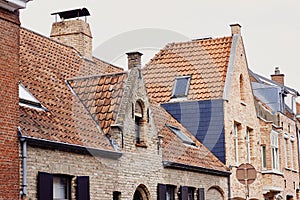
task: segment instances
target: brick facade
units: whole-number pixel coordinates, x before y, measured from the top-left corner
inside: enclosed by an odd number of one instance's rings
[[[20,162],[18,153],[18,140],[17,133],[19,112],[18,114],[18,91],[19,69],[19,31],[20,27],[18,11],[14,12],[10,12],[0,8],[0,64],[1,68],[0,75],[0,83],[1,87],[0,94],[1,101],[0,102],[0,139],[1,143],[0,148],[0,199],[18,199],[20,191],[19,178],[19,166]]]

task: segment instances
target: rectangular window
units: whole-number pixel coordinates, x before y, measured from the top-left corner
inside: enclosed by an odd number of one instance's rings
[[[191,145],[194,145],[195,147],[195,142],[189,137],[184,133],[183,134],[182,130],[176,127],[169,125],[166,126],[178,137],[183,141],[183,143]]]
[[[246,138],[247,153],[247,160],[249,164],[251,161],[251,135],[252,129],[248,128],[247,127]]]
[[[235,162],[237,166],[239,162],[239,144],[238,146],[239,142],[239,138],[238,131],[240,125],[236,123],[234,125],[234,134],[233,132],[234,136],[234,141],[235,157]]]
[[[65,176],[60,176],[56,175],[54,176],[53,177],[53,199],[56,200],[69,200],[70,198],[70,178]]]
[[[194,200],[194,190],[196,189],[189,187],[188,190],[188,200]]]
[[[294,140],[295,142],[294,136],[290,136],[290,151],[291,165],[291,169],[294,169]]]
[[[285,164],[285,168],[288,168],[288,148],[287,150],[288,146],[288,134],[286,133],[284,133],[284,144],[283,142],[284,148],[284,154]]]
[[[117,191],[114,191],[113,194],[113,200],[120,200],[121,198],[121,192]]]
[[[262,146],[262,168],[265,169],[267,168],[267,164],[266,151],[266,146]]]
[[[175,79],[175,83],[174,85],[172,94],[172,98],[181,97],[186,97],[188,92],[189,84],[190,80],[190,76],[181,76],[183,77],[178,77]]]
[[[166,200],[175,200],[175,186],[169,185],[167,185],[166,188]]]
[[[271,145],[272,161],[272,168],[276,170],[279,170],[279,160],[278,143],[278,133],[274,131],[271,131],[270,140],[271,138]]]

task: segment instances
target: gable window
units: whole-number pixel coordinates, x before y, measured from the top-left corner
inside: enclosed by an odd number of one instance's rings
[[[271,131],[271,146],[272,162],[272,169],[279,170],[279,160],[278,143],[278,133],[274,131]]]
[[[182,77],[177,77],[175,80],[175,81],[171,97],[174,98],[182,97],[186,97],[188,93],[188,90],[191,76],[180,76]]]
[[[135,122],[135,142],[137,146],[146,147],[145,140],[145,125],[147,122],[144,103],[140,100],[139,100],[137,101],[136,102],[133,110],[134,112],[134,114],[133,114]]]
[[[245,92],[243,75],[241,74],[239,79],[240,91],[240,100],[244,102],[245,100],[245,96],[246,96]]]
[[[169,125],[167,125],[167,126],[175,135],[181,139],[183,143],[195,146],[195,142],[184,133],[183,134],[182,130],[176,127]]]

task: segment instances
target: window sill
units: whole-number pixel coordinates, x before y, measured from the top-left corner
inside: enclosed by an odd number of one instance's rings
[[[283,176],[284,174],[281,172],[277,170],[262,170],[262,172],[260,173],[265,174],[271,174]]]
[[[135,143],[135,146],[138,147],[147,148],[147,145],[146,144],[142,142],[143,143]]]
[[[285,167],[285,170],[295,172],[299,172],[296,170],[291,168]]]

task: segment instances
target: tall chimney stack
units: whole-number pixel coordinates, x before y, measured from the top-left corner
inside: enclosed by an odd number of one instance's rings
[[[135,67],[141,67],[141,57],[143,54],[139,52],[129,52],[131,53],[126,53],[128,57],[128,70],[129,70]]]
[[[279,67],[275,67],[275,74],[272,74],[271,77],[272,80],[282,85],[284,85],[284,77],[285,75],[280,73]]]
[[[77,50],[83,57],[92,60],[92,36],[89,24],[86,21],[86,17],[90,15],[88,10],[85,8],[82,9],[78,9],[60,12],[52,13],[52,15],[59,15],[62,21],[53,23],[50,36],[53,39],[64,44],[71,46]],[[78,18],[80,17],[85,17],[85,21]]]
[[[236,34],[241,35],[241,25],[239,24],[231,24],[230,27],[231,27],[231,31],[232,35]]]

